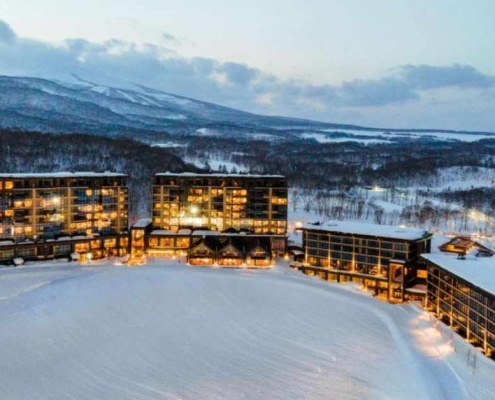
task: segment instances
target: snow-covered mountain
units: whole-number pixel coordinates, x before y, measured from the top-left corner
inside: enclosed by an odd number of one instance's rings
[[[0,77],[0,127],[47,132],[76,132],[97,134],[106,136],[124,135],[139,139],[155,140],[161,133],[206,135],[211,136],[247,136],[260,140],[292,139],[297,140],[314,140],[321,143],[348,141],[361,141],[365,143],[385,143],[389,141],[406,140],[422,138],[449,140],[464,140],[471,141],[495,136],[489,133],[444,131],[380,129],[313,121],[291,118],[259,115],[171,94],[136,84],[128,84],[123,88],[106,86],[85,80],[74,75],[64,82],[29,77]]]

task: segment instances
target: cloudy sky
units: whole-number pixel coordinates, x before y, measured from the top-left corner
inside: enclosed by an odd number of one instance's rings
[[[36,4],[31,0],[1,0],[0,5],[0,74],[44,77],[67,80],[74,74],[97,83],[128,87],[136,82],[169,92],[254,112],[380,127],[444,128],[495,131],[495,58],[493,48],[495,1],[413,0],[211,0],[207,2],[198,0],[118,0],[46,0]]]

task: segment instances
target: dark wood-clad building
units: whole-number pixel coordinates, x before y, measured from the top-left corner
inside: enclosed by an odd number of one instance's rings
[[[50,173],[0,174],[0,262],[9,263],[16,257],[31,260],[67,257],[72,253],[78,253],[82,255],[90,254],[92,258],[126,254],[128,247],[128,193],[126,183],[126,175],[114,173],[74,172]]]
[[[494,358],[495,352],[495,257],[485,251],[479,251],[475,249],[466,254],[435,253],[422,255],[422,260],[427,264],[428,273],[426,308],[437,316],[442,321],[466,339],[475,346],[480,348],[488,356]]]
[[[341,282],[351,281],[361,283],[365,287],[373,291],[376,295],[384,297],[391,301],[403,301],[405,297],[405,289],[414,285],[425,276],[416,262],[420,254],[430,252],[432,234],[420,229],[369,224],[360,222],[332,221],[325,224],[317,225],[307,224],[302,228],[303,236],[304,262],[300,268],[305,272],[311,274],[316,274],[327,280]]]

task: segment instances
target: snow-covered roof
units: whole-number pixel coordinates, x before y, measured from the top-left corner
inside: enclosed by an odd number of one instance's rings
[[[184,178],[192,177],[196,177],[205,178],[209,177],[222,178],[286,178],[282,175],[267,175],[245,174],[231,174],[215,173],[211,174],[197,173],[187,172],[179,173],[165,172],[163,173],[157,173],[156,176],[179,177],[186,177]]]
[[[127,175],[119,173],[107,172],[50,172],[45,173],[1,173],[0,178],[20,179],[27,178],[67,178],[90,177],[126,177]]]
[[[495,252],[495,238],[493,237],[486,237],[484,238],[474,238],[474,241],[485,247],[490,250],[490,251]]]
[[[457,254],[451,253],[433,253],[429,254],[422,254],[421,257],[431,262],[461,278],[495,295],[495,257],[477,257],[473,254],[466,255],[464,259],[458,258]]]
[[[382,225],[350,221],[330,221],[326,223],[318,225],[308,224],[310,223],[303,224],[303,229],[324,231],[329,232],[335,232],[347,234],[352,234],[387,238],[407,240],[417,240],[425,238],[431,235],[431,234],[423,229],[396,226]]]
[[[151,222],[151,218],[142,218],[132,225],[132,228],[144,228],[148,226]]]
[[[194,236],[217,236],[221,235],[221,232],[217,231],[205,230],[196,230],[191,234]]]
[[[440,247],[452,240],[452,237],[447,236],[441,233],[435,233],[432,238],[431,243],[431,253],[443,253],[440,249]]]
[[[156,229],[158,230],[153,230],[151,233],[151,235],[160,236],[177,236],[178,234],[177,232],[169,230],[164,230]]]

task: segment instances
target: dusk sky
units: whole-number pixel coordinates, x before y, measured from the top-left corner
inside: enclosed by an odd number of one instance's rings
[[[0,74],[43,77],[67,80],[74,74],[96,83],[128,87],[137,83],[181,95],[253,112],[380,127],[439,128],[495,131],[495,63],[493,49],[495,2],[491,0],[468,2],[440,0],[384,0],[236,1],[232,0],[190,1],[146,0],[139,2],[125,0],[45,1],[33,7],[33,1],[3,0],[0,4]]]

